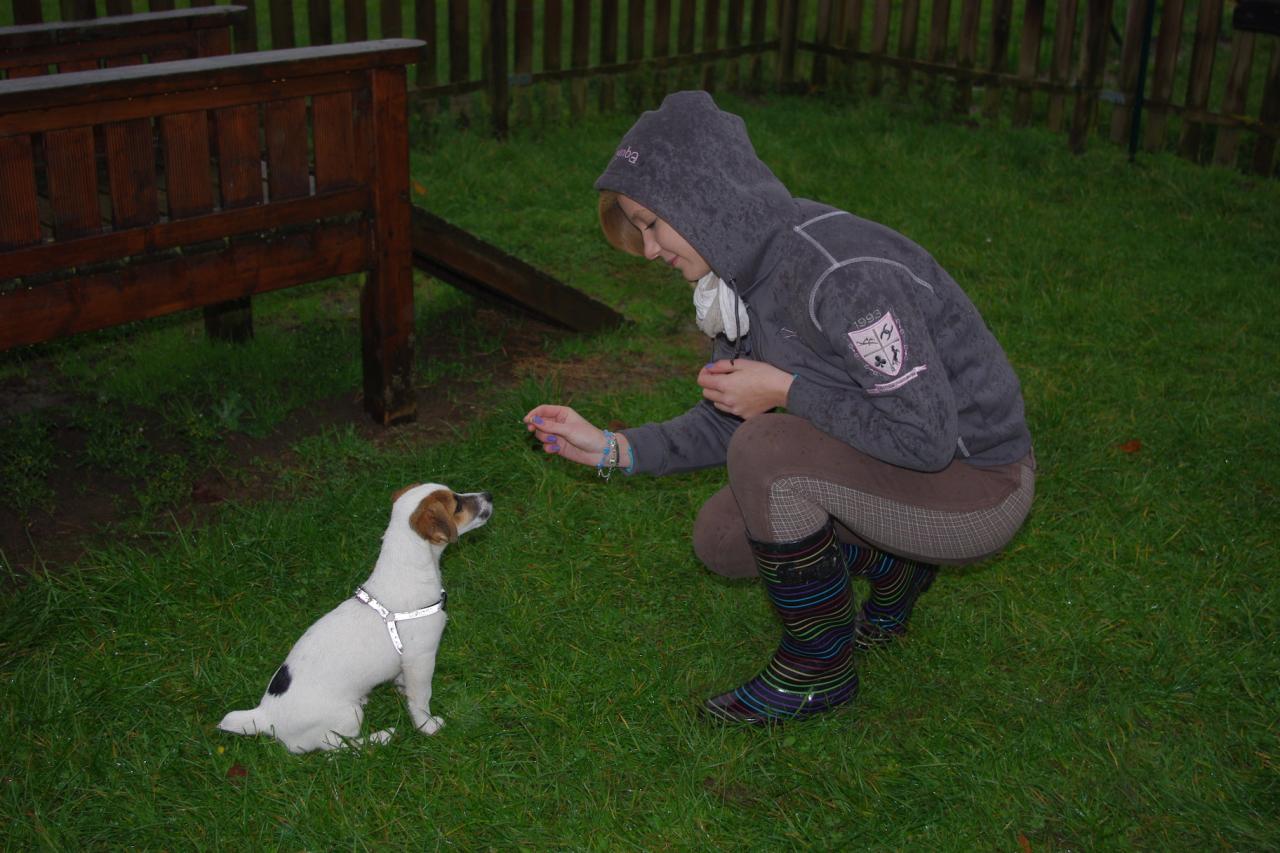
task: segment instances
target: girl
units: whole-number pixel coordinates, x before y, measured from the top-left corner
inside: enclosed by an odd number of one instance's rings
[[[597,182],[600,222],[608,242],[623,251],[667,264],[693,285],[698,325],[714,339],[712,359],[697,375],[703,399],[682,416],[614,433],[599,429],[565,406],[539,405],[523,418],[548,453],[610,472],[666,474],[725,464],[729,483],[703,506],[693,528],[694,553],[713,571],[729,577],[759,576],[782,624],[782,643],[762,671],[739,687],[705,701],[704,711],[721,720],[759,724],[806,717],[849,702],[858,690],[853,649],[885,644],[904,634],[914,603],[932,582],[939,563],[960,564],[982,560],[1003,548],[1021,526],[1033,503],[1035,464],[1018,380],[1002,349],[967,296],[929,254],[901,234],[833,207],[793,196],[754,152],[741,118],[720,110],[706,92],[675,92],[634,124]],[[850,575],[869,580],[870,596],[855,614]]]

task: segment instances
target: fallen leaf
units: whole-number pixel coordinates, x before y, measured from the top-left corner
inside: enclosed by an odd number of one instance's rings
[[[235,781],[244,778],[248,776],[248,770],[237,762],[228,769],[226,774],[227,778]]]
[[[427,195],[427,188],[421,183],[415,180],[411,182],[415,193],[423,196]]]
[[[1032,853],[1032,848],[1030,843],[1026,836],[1020,833],[1018,836],[1018,843],[1022,853]]]
[[[1117,445],[1118,449],[1125,453],[1130,454],[1138,453],[1142,448],[1142,444],[1140,440],[1136,439],[1132,439]]]

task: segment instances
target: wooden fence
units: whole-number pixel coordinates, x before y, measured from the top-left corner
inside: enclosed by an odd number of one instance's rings
[[[885,97],[926,99],[940,108],[1026,126],[1037,122],[1064,133],[1074,151],[1098,133],[1138,151],[1173,149],[1186,157],[1274,175],[1280,127],[1280,36],[1232,29],[1234,2],[1219,0],[661,0],[236,0],[255,11],[236,43],[239,51],[405,35],[427,42],[414,74],[416,104],[430,114],[443,103],[463,117],[482,109],[499,135],[513,122],[581,115],[590,109],[643,108],[675,87],[852,91]],[[61,0],[63,19],[209,5],[213,0]],[[46,0],[10,0],[14,23],[39,23]]]

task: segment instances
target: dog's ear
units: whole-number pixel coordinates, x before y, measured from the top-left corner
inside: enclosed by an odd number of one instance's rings
[[[424,498],[411,516],[410,525],[418,534],[431,543],[440,545],[456,542],[458,537],[457,527],[452,514],[453,497],[448,491],[436,491]]]
[[[406,493],[421,484],[411,484],[400,489],[393,494],[391,500],[393,504]]]

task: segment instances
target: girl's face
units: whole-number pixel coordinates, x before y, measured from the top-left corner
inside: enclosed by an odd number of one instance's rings
[[[711,271],[708,263],[666,222],[644,207],[625,196],[619,195],[617,204],[630,222],[640,231],[643,238],[643,253],[648,260],[660,260],[677,269],[688,282],[695,283]]]

